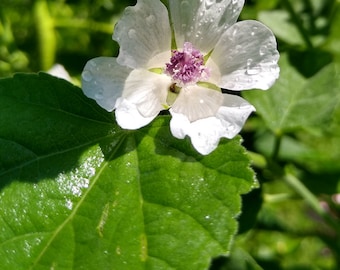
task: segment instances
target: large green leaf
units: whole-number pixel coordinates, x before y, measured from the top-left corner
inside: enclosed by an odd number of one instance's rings
[[[237,228],[237,218],[241,208],[241,194],[248,193],[256,184],[253,173],[249,168],[249,161],[238,137],[232,140],[225,140],[210,156],[200,156],[192,147],[189,140],[177,140],[170,135],[168,116],[160,117],[147,127],[136,131],[124,131],[117,126],[111,114],[100,109],[95,103],[82,95],[81,90],[64,81],[44,74],[36,75],[18,75],[13,78],[0,80],[0,177],[1,181],[0,200],[0,253],[1,269],[206,269],[212,257],[228,253]]]
[[[340,100],[340,86],[338,66],[331,64],[325,67],[315,75],[308,80],[303,77],[290,65],[286,55],[282,55],[280,61],[280,66],[281,70],[280,77],[273,87],[268,91],[263,91],[259,90],[244,93],[245,98],[249,100],[256,108],[258,113],[262,116],[268,128],[277,133],[281,133],[299,130],[300,129],[307,129],[325,127],[331,122],[334,112]]]

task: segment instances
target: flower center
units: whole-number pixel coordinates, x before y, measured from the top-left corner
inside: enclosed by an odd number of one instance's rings
[[[190,42],[185,42],[184,44],[183,51],[173,50],[172,52],[172,56],[169,63],[166,64],[165,74],[169,75],[173,79],[174,83],[181,87],[190,84],[194,84],[200,81],[208,79],[210,75],[210,69],[204,65],[204,57],[202,53],[198,50],[194,48]]]

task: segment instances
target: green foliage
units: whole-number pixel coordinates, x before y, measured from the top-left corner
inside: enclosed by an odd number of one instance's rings
[[[340,84],[335,78],[340,76],[338,69],[340,67],[331,64],[326,67],[317,74],[307,80],[296,71],[289,63],[286,55],[282,54],[280,64],[281,70],[280,77],[274,86],[267,92],[258,90],[245,93],[244,96],[255,106],[265,122],[266,126],[270,128],[275,133],[284,133],[301,129],[312,128],[318,125],[318,129],[322,125],[329,125],[332,119],[333,114],[339,102],[340,96]],[[277,107],[272,105],[277,103]]]
[[[0,106],[1,192],[0,203],[2,210],[0,224],[2,230],[0,256],[3,269],[45,269],[49,268],[70,269],[109,269],[114,265],[117,269],[203,269],[209,265],[211,257],[229,253],[232,240],[237,230],[236,216],[240,213],[241,201],[240,194],[246,193],[257,184],[249,167],[249,160],[240,144],[240,138],[226,141],[213,154],[203,158],[191,146],[189,140],[184,143],[172,137],[169,130],[169,117],[161,117],[150,126],[136,131],[124,131],[117,126],[111,114],[100,109],[95,102],[84,97],[81,90],[62,80],[44,74],[34,75],[20,75],[0,81]]]
[[[0,80],[0,251],[1,269],[208,269],[214,270],[235,269],[239,270],[254,269],[316,269],[335,270],[340,268],[340,185],[340,113],[339,36],[340,5],[338,0],[248,0],[240,19],[258,19],[272,29],[278,40],[281,74],[275,85],[268,91],[255,90],[243,93],[244,97],[255,106],[257,111],[248,122],[241,135],[233,140],[223,140],[217,150],[207,156],[200,156],[192,147],[189,140],[175,140],[169,132],[169,116],[160,116],[147,127],[134,131],[121,130],[115,122],[114,115],[103,110],[93,101],[86,98],[78,87],[45,74],[19,74]],[[136,2],[111,0],[79,1],[11,1],[5,0],[0,2],[0,77],[12,76],[16,72],[35,72],[49,69],[54,62],[62,63],[71,74],[74,83],[78,84],[80,74],[87,60],[99,56],[116,56],[119,47],[111,39],[113,27],[125,7]]]

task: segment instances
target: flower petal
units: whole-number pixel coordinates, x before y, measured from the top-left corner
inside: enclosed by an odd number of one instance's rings
[[[72,80],[69,74],[66,69],[65,69],[63,65],[59,64],[55,64],[46,72],[51,75],[68,81],[71,82]]]
[[[171,109],[169,110],[172,116],[170,123],[170,127],[172,135],[177,138],[179,139],[183,139],[187,134],[188,136],[188,130],[186,129],[190,128],[190,122],[187,116],[184,115],[179,113],[176,113]]]
[[[193,86],[189,86],[182,88],[180,93],[176,100],[172,106],[172,112],[179,113],[185,115],[191,122],[199,119],[204,118],[215,115],[223,100],[223,94],[218,91],[195,85]]]
[[[212,50],[224,31],[229,27],[236,22],[239,15],[244,4],[244,0],[221,0],[217,1],[213,0],[203,0],[199,1],[187,0],[174,0],[169,2],[170,12],[175,34],[178,49],[183,47],[184,42],[190,42],[198,49],[204,53],[208,53]]]
[[[150,123],[157,115],[156,113],[155,115],[148,117],[144,117],[138,110],[136,105],[123,98],[118,98],[117,100],[115,113],[116,117],[116,120],[120,127],[127,129],[133,130],[138,129]]]
[[[216,116],[221,122],[223,132],[223,137],[232,138],[238,134],[241,130],[245,122],[251,113],[256,110],[252,105],[242,98],[238,96],[225,94],[224,99],[223,106],[220,107]]]
[[[114,31],[113,38],[120,44],[120,50],[117,62],[122,65],[125,65],[131,68],[152,68],[152,66],[148,66],[149,61],[157,55],[167,51],[168,55],[167,59],[170,59],[171,39],[171,31],[167,9],[160,1],[138,0],[136,5],[132,7],[127,7],[124,12],[122,17],[117,24]],[[159,67],[163,67],[165,63],[164,61]]]
[[[213,151],[217,146],[220,138],[222,137],[220,133],[220,128],[221,124],[219,120],[215,117],[210,117],[196,121],[191,123],[185,115],[176,113],[170,108],[170,112],[172,116],[170,125],[171,132],[175,138],[183,139],[187,134],[191,139],[192,144],[197,151],[202,155],[206,155]]]
[[[160,111],[164,109],[164,105],[166,105],[166,101],[168,90],[171,84],[171,78],[163,74],[158,74],[142,69],[136,69],[131,72],[128,77],[125,83],[124,91],[122,95],[123,98],[129,101],[129,103],[134,104],[138,110],[140,114],[144,117],[153,117],[159,113]]]
[[[87,62],[82,73],[82,87],[83,91],[86,96],[95,100],[102,107],[108,111],[112,111],[115,107],[116,99],[121,96],[123,91],[125,82],[128,76],[132,70],[128,68],[121,66],[116,62],[116,58],[108,57],[99,57],[90,60]]]
[[[271,30],[262,24],[256,21],[249,20],[239,22],[228,29],[217,44],[208,62],[213,61],[219,69],[221,76],[220,87],[232,90],[244,90],[253,88],[257,88],[265,90],[272,86],[279,75],[279,70],[278,63],[279,55],[275,38]]]
[[[199,153],[206,155],[212,152],[218,145],[220,138],[224,137],[227,138],[232,138],[239,133],[244,124],[244,123],[251,112],[255,111],[254,107],[246,101],[240,97],[232,95],[225,95],[224,97],[223,106],[220,107],[216,115],[192,122],[183,114],[177,113],[170,109],[172,117],[170,124],[170,128],[173,135],[174,136],[180,139],[184,138],[186,134],[189,136],[194,147]]]

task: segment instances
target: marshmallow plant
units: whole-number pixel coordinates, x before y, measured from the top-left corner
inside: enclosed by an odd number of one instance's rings
[[[172,117],[170,124],[171,133],[177,138],[189,136],[194,147],[198,152],[204,155],[211,153],[218,145],[220,138],[233,138],[240,131],[248,117],[256,109],[239,95],[223,94],[222,88],[237,91],[255,88],[266,90],[275,82],[279,75],[277,44],[273,33],[261,23],[251,20],[236,22],[245,0],[205,1],[201,0],[191,1],[169,0],[169,11],[159,0],[138,0],[135,6],[127,8],[115,27],[113,38],[121,46],[118,58],[101,57],[90,60],[86,65],[82,74],[82,87],[85,94],[94,100],[106,110],[115,112],[117,122],[123,129],[137,129],[148,124],[163,110],[169,110]]]

